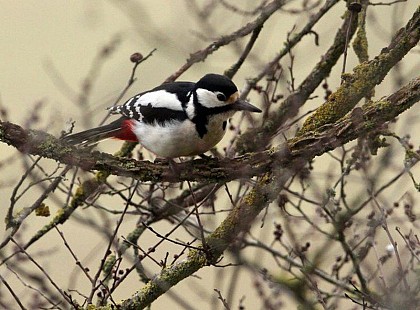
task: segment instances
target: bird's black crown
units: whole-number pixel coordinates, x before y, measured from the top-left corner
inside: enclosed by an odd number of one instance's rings
[[[233,94],[237,92],[238,90],[235,84],[227,77],[223,75],[215,74],[207,74],[199,80],[196,84],[196,88],[201,88],[206,89],[210,91],[217,91],[221,92],[228,98]]]

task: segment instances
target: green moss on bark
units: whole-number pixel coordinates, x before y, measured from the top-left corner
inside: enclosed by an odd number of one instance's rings
[[[328,100],[321,106],[306,120],[298,134],[299,136],[311,131],[317,131],[321,126],[333,123],[351,111],[361,98],[368,95],[371,90],[382,81],[393,66],[399,61],[418,43],[420,35],[420,7],[408,23],[406,27],[397,32],[388,48],[383,49],[381,53],[371,61],[364,62],[354,68],[353,73],[343,75],[343,82],[336,92],[329,96]]]

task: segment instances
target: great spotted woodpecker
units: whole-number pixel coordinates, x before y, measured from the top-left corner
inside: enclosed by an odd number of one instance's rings
[[[90,145],[109,137],[130,141],[138,141],[147,149],[159,157],[170,158],[185,156],[201,155],[217,144],[224,136],[228,119],[237,111],[261,112],[261,110],[247,102],[239,99],[238,89],[230,79],[222,75],[214,74],[207,74],[196,83],[190,82],[176,82],[164,84],[153,89],[139,94],[131,98],[122,105],[110,107],[110,112],[114,114],[122,114],[120,118],[106,125],[69,135],[62,138],[66,143],[78,145]]]

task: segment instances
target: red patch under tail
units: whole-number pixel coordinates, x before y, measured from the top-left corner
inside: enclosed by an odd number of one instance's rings
[[[137,142],[138,140],[136,136],[133,131],[134,129],[134,125],[132,121],[127,119],[127,120],[122,121],[120,130],[114,133],[113,134],[112,138],[123,140],[131,142]]]

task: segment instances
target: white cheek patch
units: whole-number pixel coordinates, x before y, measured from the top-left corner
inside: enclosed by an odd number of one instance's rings
[[[198,99],[201,105],[205,107],[210,108],[218,107],[226,105],[226,103],[222,102],[217,99],[217,95],[213,92],[205,89],[199,88],[196,91]]]

